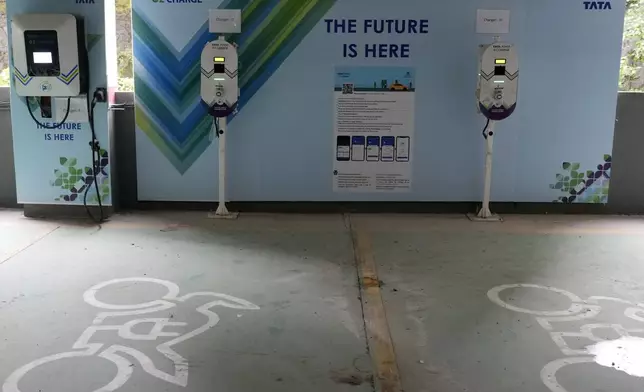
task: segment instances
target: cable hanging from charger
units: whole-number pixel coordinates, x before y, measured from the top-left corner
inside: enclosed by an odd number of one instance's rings
[[[30,105],[29,101],[29,97],[26,97],[25,99],[29,114],[35,123],[40,127],[46,129],[58,129],[62,127],[66,122],[69,116],[70,112],[71,101],[71,97],[67,97],[67,106],[66,113],[63,119],[59,124],[49,125],[44,124],[37,120]]]
[[[219,138],[223,131],[220,130],[219,125],[219,118],[215,117],[213,117],[213,126],[216,137]]]
[[[485,126],[482,132],[482,136],[486,139],[488,138],[487,130],[489,126],[490,123],[490,119],[488,118]]]
[[[93,182],[96,193],[97,200],[100,211],[100,217],[97,219],[91,212],[87,203],[87,199],[88,193],[92,186],[88,183],[86,178],[85,183],[86,188],[84,193],[83,202],[85,208],[88,215],[94,222],[99,224],[105,221],[105,216],[103,208],[102,201],[98,184],[98,176],[102,170],[100,166],[101,155],[100,154],[100,144],[96,135],[94,123],[94,111],[96,104],[98,92],[95,92],[90,104],[89,96],[87,97],[88,109],[88,119],[91,131],[91,140],[89,143],[92,153],[92,170]],[[70,113],[71,103],[71,97],[67,97],[67,106],[66,113],[62,121],[58,124],[48,125],[41,123],[35,116],[29,102],[29,96],[25,99],[29,113],[34,122],[40,127],[44,129],[60,129],[66,123]],[[90,172],[85,174],[89,176]]]
[[[99,224],[105,221],[105,217],[102,202],[98,181],[98,176],[102,171],[100,163],[101,159],[100,148],[100,144],[96,135],[94,123],[94,112],[97,101],[98,90],[95,91],[90,104],[89,96],[87,97],[88,109],[88,118],[91,131],[91,139],[89,143],[92,154],[92,168],[93,182],[96,193],[97,200],[100,212],[100,218],[98,219],[92,214],[87,202],[88,193],[91,188],[91,184],[87,184],[87,178],[85,181],[87,186],[84,193],[83,202],[85,208],[88,215],[95,223]]]

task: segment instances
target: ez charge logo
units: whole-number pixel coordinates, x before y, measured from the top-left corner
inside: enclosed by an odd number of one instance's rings
[[[585,9],[586,10],[612,10],[612,6],[610,1],[585,1],[583,2]]]

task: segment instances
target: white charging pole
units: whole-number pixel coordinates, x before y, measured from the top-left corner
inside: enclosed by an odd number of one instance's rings
[[[219,119],[218,133],[219,131],[218,140],[219,145],[218,152],[219,167],[218,186],[218,207],[214,214],[210,213],[209,217],[223,219],[236,219],[239,214],[238,212],[230,213],[226,206],[226,152],[227,124],[227,117],[223,117]]]
[[[218,201],[219,203],[215,215],[221,217],[230,215],[225,203],[226,203],[226,148],[227,126],[227,119],[224,117],[219,120],[219,136],[218,140],[219,144],[219,178],[218,182],[219,192]]]
[[[494,133],[496,121],[490,121],[485,134],[486,138],[486,147],[485,170],[484,190],[482,207],[477,216],[478,218],[488,220],[492,219],[495,220],[500,219],[490,211],[490,201],[492,177],[493,153],[493,147]]]

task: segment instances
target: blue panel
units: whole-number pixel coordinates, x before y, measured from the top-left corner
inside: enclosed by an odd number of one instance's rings
[[[92,176],[87,173],[92,164],[92,157],[89,145],[91,138],[91,131],[88,123],[76,123],[70,122],[55,130],[40,129],[30,116],[25,98],[17,96],[12,88],[11,97],[11,109],[18,202],[28,204],[83,204],[82,190]],[[84,20],[89,50],[90,71],[90,82],[89,91],[92,92],[98,87],[108,88],[107,51],[105,37],[106,22],[105,4],[104,0],[68,0],[62,1],[40,0],[7,0],[7,20],[11,20],[12,15],[28,13],[70,13]],[[95,129],[101,148],[109,150],[107,103],[98,103],[95,112]],[[101,172],[98,176],[105,206],[111,204],[111,186],[109,157],[107,150],[101,160]],[[95,204],[95,192],[92,187],[88,195],[88,204]],[[37,117],[41,114],[37,106],[32,109]],[[55,119],[39,120],[43,122],[55,123]],[[11,38],[11,26],[9,22],[9,33]]]
[[[485,141],[480,135],[486,121],[476,110],[475,90],[479,44],[490,43],[492,37],[475,34],[476,9],[507,9],[511,11],[511,33],[502,38],[517,45],[521,71],[518,105],[513,116],[497,125],[496,132],[492,199],[498,201],[530,201],[549,202],[559,198],[561,190],[554,187],[564,162],[579,163],[580,171],[592,170],[604,162],[604,154],[611,154],[625,0],[612,1],[610,10],[586,10],[581,0],[475,0],[445,1],[389,0],[355,0],[337,2],[324,18],[353,18],[358,20],[358,34],[328,34],[324,22],[319,23],[263,84],[259,82],[256,92],[230,124],[228,155],[229,196],[231,200],[256,201],[471,201],[481,199]],[[357,194],[333,193],[332,167],[335,156],[333,133],[334,104],[333,99],[334,67],[343,66],[407,66],[415,68],[416,108],[412,193]],[[213,142],[185,173],[179,173],[163,154],[139,131],[137,138],[141,199],[146,200],[216,200],[217,142]],[[200,24],[190,23],[190,7],[156,7],[144,0],[135,0],[157,28],[181,49]],[[360,25],[366,19],[408,19],[429,18],[429,34],[408,35],[363,34]],[[410,44],[410,57],[405,59],[343,58],[343,44],[356,44],[358,48],[375,43]],[[163,180],[152,180],[155,175],[163,175]],[[277,67],[269,62],[267,72]]]

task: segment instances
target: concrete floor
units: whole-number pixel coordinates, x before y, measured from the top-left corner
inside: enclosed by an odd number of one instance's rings
[[[380,278],[385,284],[382,291],[405,390],[420,392],[439,391],[514,392],[519,391],[542,392],[635,391],[644,388],[644,347],[637,340],[634,347],[610,352],[608,367],[595,364],[592,354],[580,352],[563,352],[562,348],[581,350],[604,339],[617,339],[627,333],[618,327],[622,325],[634,336],[644,336],[644,323],[624,316],[625,309],[644,301],[644,219],[634,218],[542,217],[509,217],[502,223],[472,223],[459,217],[391,217],[385,226],[381,217],[359,218],[360,225],[370,231]],[[498,285],[529,284],[564,289],[580,297],[578,311],[564,312],[571,307],[571,299],[553,291],[534,287],[510,288],[499,292],[498,297],[507,304],[534,312],[562,311],[573,319],[565,322],[552,321],[550,330],[543,328],[534,314],[516,312],[499,306],[488,297],[488,291]],[[563,367],[551,377],[540,373],[549,362],[561,359],[582,358],[581,363]],[[598,300],[601,311],[595,316],[587,299],[593,296],[607,296],[632,301],[633,305],[607,300]],[[560,333],[580,334],[582,326],[606,323],[584,336],[565,336],[565,346],[552,338]],[[612,369],[630,361],[639,367],[639,377]]]
[[[57,359],[30,370],[17,381],[21,391],[64,392],[93,391],[115,380],[120,382],[131,373],[119,391],[363,391],[371,391],[370,360],[367,353],[350,238],[340,216],[306,218],[296,217],[248,217],[234,221],[210,221],[200,213],[121,216],[101,228],[45,223],[22,218],[18,212],[2,211],[0,215],[0,236],[3,248],[0,269],[0,383],[19,367],[43,357],[76,350],[72,347],[101,311],[116,312],[128,309],[97,309],[84,301],[84,293],[93,286],[110,280],[137,277],[170,281],[180,287],[180,296],[197,292],[221,293],[249,301],[260,309],[240,309],[216,306],[211,309],[221,317],[219,323],[207,331],[175,346],[174,350],[184,358],[176,370],[173,361],[158,352],[159,346],[175,338],[162,336],[152,340],[143,340],[138,335],[150,334],[152,325],[140,324],[131,329],[134,335],[111,330],[97,331],[86,342],[104,344],[99,353],[114,345],[130,347],[146,355],[150,360],[137,360],[130,355],[119,353],[128,363],[121,369],[106,359],[94,355]],[[188,333],[208,323],[208,318],[196,310],[201,305],[211,302],[213,297],[203,296],[188,299],[169,309],[147,314],[110,317],[95,325],[121,325],[134,319],[167,318],[171,322],[188,322],[187,326],[165,326],[164,332]],[[99,289],[94,296],[97,300],[114,305],[138,304],[161,299],[168,290],[154,282],[122,282]],[[167,381],[172,375],[188,373],[188,388],[183,388],[181,380]],[[152,376],[141,362],[148,364],[170,376]],[[249,308],[228,299],[224,303]],[[5,384],[5,392],[15,392]]]
[[[507,217],[504,223],[471,223],[463,217],[408,215],[353,216],[243,215],[236,221],[207,220],[203,213],[143,213],[117,216],[100,229],[71,222],[28,220],[17,211],[0,211],[0,384],[5,383],[2,392],[167,391],[374,391],[373,375],[380,363],[376,353],[368,354],[351,230],[368,235],[381,282],[381,293],[403,387],[406,392],[519,392],[634,391],[644,386],[644,264],[644,220],[639,218],[537,217]]]

